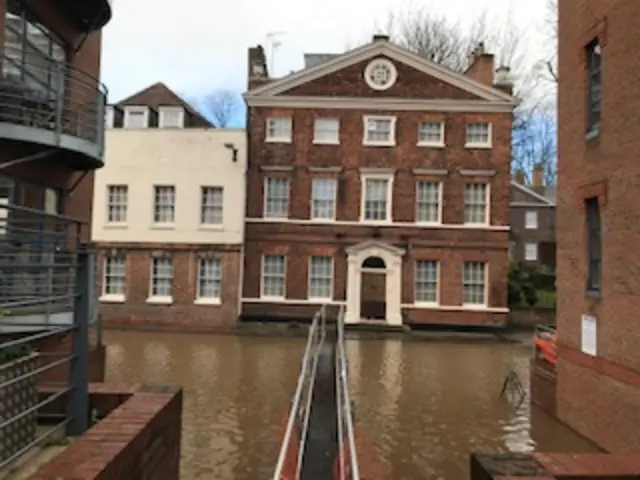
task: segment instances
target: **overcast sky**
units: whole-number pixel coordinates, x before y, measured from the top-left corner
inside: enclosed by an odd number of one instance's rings
[[[267,47],[267,33],[281,31],[285,33],[280,36],[281,45],[275,54],[275,74],[280,75],[302,68],[302,55],[306,52],[341,52],[350,44],[362,43],[378,25],[383,25],[390,11],[409,11],[413,8],[431,8],[464,22],[470,21],[474,16],[486,10],[500,18],[510,7],[515,21],[532,38],[530,50],[533,57],[540,42],[534,40],[540,34],[545,16],[545,0],[319,0],[187,0],[171,1],[145,0],[113,0],[114,16],[104,31],[102,77],[110,91],[109,101],[116,101],[158,81],[162,81],[177,92],[190,98],[199,97],[219,88],[229,88],[241,91],[245,88],[247,65],[246,48],[260,43]]]

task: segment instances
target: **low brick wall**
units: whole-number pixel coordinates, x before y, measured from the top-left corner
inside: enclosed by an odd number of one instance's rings
[[[31,480],[100,480],[147,479],[178,480],[180,475],[180,449],[182,418],[182,389],[177,387],[162,387],[127,385],[92,384],[90,388],[92,405],[108,415],[60,454],[41,467]]]
[[[547,325],[555,325],[556,321],[556,309],[536,309],[532,310],[528,309],[512,309],[508,315],[508,326],[514,328],[533,329],[534,326],[542,324]]]
[[[617,454],[597,453],[574,454],[562,453],[539,453],[525,454],[511,453],[513,454],[471,455],[471,480],[506,480],[510,479],[547,480],[561,479],[584,480],[603,480],[638,479],[640,475],[640,453]]]
[[[530,377],[530,393],[531,403],[539,407],[552,417],[556,417],[557,408],[556,391],[556,375],[555,368],[549,364],[539,359],[531,360]]]

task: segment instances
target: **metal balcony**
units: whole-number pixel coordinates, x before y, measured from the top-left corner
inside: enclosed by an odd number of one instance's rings
[[[0,78],[0,139],[21,144],[31,151],[38,145],[43,151],[48,148],[61,154],[56,156],[70,168],[77,170],[88,170],[103,167],[104,129],[104,115],[107,91],[105,86],[88,74],[43,56],[14,55],[8,51],[0,51],[0,60],[2,67]]]
[[[112,16],[111,0],[60,0],[60,4],[64,10],[78,28],[86,32],[98,30],[105,26],[110,20]]]

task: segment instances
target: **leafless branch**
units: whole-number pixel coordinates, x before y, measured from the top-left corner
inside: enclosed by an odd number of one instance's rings
[[[222,89],[211,93],[204,98],[201,103],[204,110],[216,128],[227,128],[239,113],[241,109],[241,99],[238,93],[231,90]]]

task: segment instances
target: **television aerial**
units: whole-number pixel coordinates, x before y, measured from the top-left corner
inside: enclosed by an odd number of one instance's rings
[[[277,31],[273,32],[269,32],[266,36],[270,51],[270,64],[268,70],[272,76],[275,70],[275,54],[276,50],[280,47],[282,43],[279,39],[280,36],[285,34],[287,32],[281,31]]]

